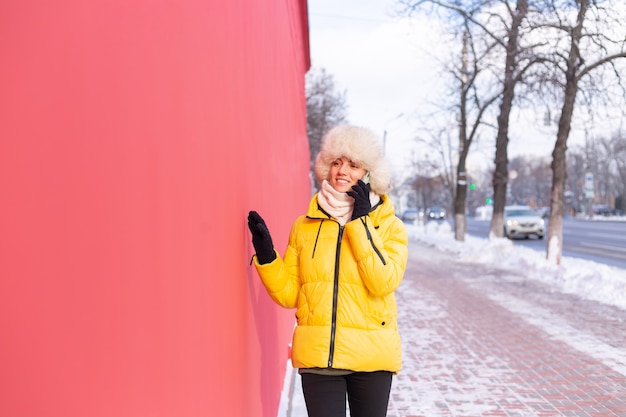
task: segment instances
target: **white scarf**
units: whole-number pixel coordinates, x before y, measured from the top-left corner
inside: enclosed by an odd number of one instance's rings
[[[338,221],[341,225],[345,225],[349,220],[350,222],[355,200],[346,193],[336,191],[327,180],[324,180],[318,195],[318,202],[321,207],[325,211]]]
[[[340,223],[340,225],[344,225],[351,220],[354,204],[354,199],[346,193],[336,191],[327,180],[324,180],[317,197],[318,203],[324,211],[328,213]],[[373,206],[380,201],[380,197],[374,193],[370,193],[370,201]]]

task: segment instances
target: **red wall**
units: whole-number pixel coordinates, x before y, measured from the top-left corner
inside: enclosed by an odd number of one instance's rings
[[[40,0],[1,2],[0,7],[0,416],[125,416],[276,416],[295,312],[277,308],[267,296],[249,262],[252,251],[246,220],[248,209],[256,209],[266,218],[278,249],[284,250],[291,221],[306,208],[310,194],[303,77],[309,65],[306,0],[237,0]]]

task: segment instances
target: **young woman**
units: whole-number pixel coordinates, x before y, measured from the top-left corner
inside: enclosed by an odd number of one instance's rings
[[[351,417],[382,417],[386,415],[393,374],[401,368],[401,343],[397,325],[397,314],[394,292],[402,281],[408,256],[408,240],[405,228],[386,193],[390,187],[391,171],[385,160],[379,138],[368,129],[354,126],[339,126],[329,131],[323,139],[320,154],[316,157],[315,174],[322,188],[311,200],[306,214],[297,218],[292,227],[287,248],[283,256],[275,251],[269,231],[261,216],[255,211],[249,212],[248,223],[256,253],[254,261],[263,283],[272,299],[284,308],[296,308],[297,325],[294,332],[292,347],[292,363],[301,375],[303,391],[309,417],[345,417],[347,397]]]

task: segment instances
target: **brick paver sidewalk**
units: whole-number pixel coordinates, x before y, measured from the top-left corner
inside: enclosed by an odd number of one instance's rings
[[[552,292],[538,284],[524,280],[522,270],[519,277],[500,277],[501,272],[476,265],[459,263],[434,250],[412,243],[409,266],[403,284],[397,295],[404,349],[404,368],[394,379],[388,417],[487,416],[622,416],[626,417],[626,311]]]

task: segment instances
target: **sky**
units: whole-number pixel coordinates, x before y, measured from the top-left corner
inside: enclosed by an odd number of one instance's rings
[[[365,126],[384,136],[386,130],[385,150],[395,166],[404,166],[417,157],[422,157],[433,150],[416,143],[415,138],[433,118],[435,106],[445,92],[438,60],[450,54],[441,47],[438,25],[434,19],[422,17],[408,18],[399,16],[393,11],[397,0],[341,0],[309,0],[309,31],[312,66],[325,69],[334,78],[337,90],[346,92],[348,105],[348,122]],[[547,109],[539,108],[512,115],[512,125],[519,127],[510,129],[509,155],[513,157],[521,155],[550,157],[556,139],[556,123],[546,126],[543,122]],[[482,138],[473,145],[468,165],[482,166],[494,160],[495,148],[493,138]],[[587,137],[594,134],[574,126],[568,142],[570,149],[575,145],[583,147]],[[551,118],[559,112],[552,109]],[[596,124],[607,127],[607,123]],[[429,135],[436,131],[431,129]]]
[[[361,2],[354,1],[310,0],[309,5],[310,44],[312,66],[326,69],[334,78],[337,90],[346,92],[348,104],[348,119],[350,123],[369,127],[382,136],[386,133],[385,148],[390,157],[413,152],[415,148],[411,142],[414,135],[414,111],[420,104],[424,107],[430,97],[436,97],[438,88],[437,68],[431,64],[433,59],[416,39],[434,41],[433,34],[426,25],[411,22],[407,19],[392,18],[394,1],[376,0]]]
[[[511,279],[516,279],[520,270],[525,270],[525,278],[547,284],[552,291],[576,295],[581,298],[592,300],[626,310],[626,270],[572,257],[563,257],[559,267],[545,260],[545,252],[519,246],[505,238],[479,238],[467,235],[465,242],[456,241],[450,223],[427,222],[425,226],[419,225],[406,225],[410,240],[423,243],[434,248],[443,253],[451,254],[471,264],[496,265],[505,271],[499,279],[507,279],[506,271],[511,271]],[[278,415],[280,417],[306,417],[305,407],[300,385],[292,383],[297,376],[287,364],[288,369],[285,387],[294,386],[291,401],[291,414],[286,416],[289,400],[288,388],[284,390]],[[626,351],[613,348],[604,350],[606,363],[621,364],[614,370],[626,375]],[[550,332],[554,317],[540,316],[534,318],[533,325]],[[599,352],[588,352],[589,347],[582,338],[572,338],[565,342],[572,345],[577,349],[593,356]],[[423,393],[423,398],[439,398],[438,386],[425,384],[419,388],[432,391]],[[520,315],[532,316],[528,312],[518,311]],[[415,406],[426,407],[430,404],[423,403]],[[451,386],[449,391],[454,392],[456,387]],[[464,392],[460,385],[458,392]],[[470,415],[482,415],[478,412]],[[490,371],[485,369],[486,375]]]

